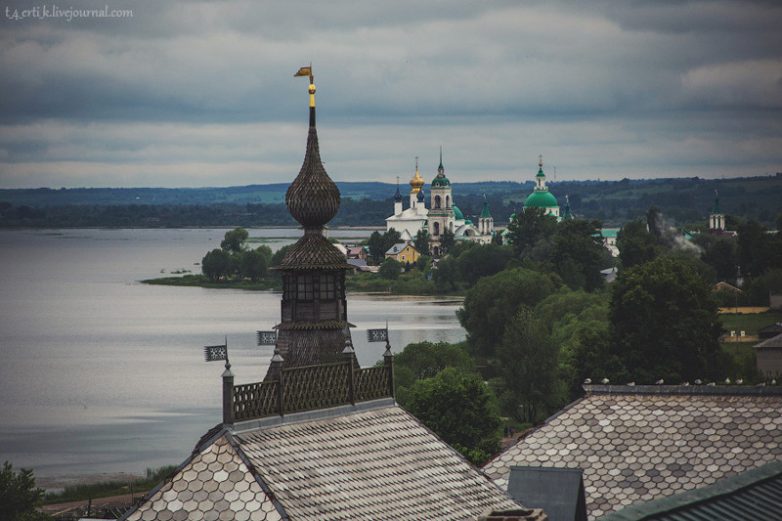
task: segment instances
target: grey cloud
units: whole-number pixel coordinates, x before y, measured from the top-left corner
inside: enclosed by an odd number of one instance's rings
[[[165,184],[256,182],[286,180],[290,166],[300,160],[300,141],[293,131],[306,117],[306,81],[290,77],[298,66],[314,61],[321,123],[332,129],[322,136],[339,167],[337,179],[366,179],[371,164],[392,181],[422,149],[452,143],[454,176],[508,179],[521,156],[536,157],[538,152],[557,157],[561,173],[575,178],[671,175],[718,175],[779,170],[782,157],[779,146],[782,72],[782,8],[771,2],[390,2],[110,2],[110,7],[134,9],[132,20],[0,21],[0,149],[0,185],[31,183],[68,184],[93,172],[99,182],[141,183],[166,176]],[[95,1],[77,0],[71,5],[94,7]]]

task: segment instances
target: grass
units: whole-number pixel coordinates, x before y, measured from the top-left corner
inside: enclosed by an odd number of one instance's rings
[[[763,381],[763,379],[757,370],[755,352],[753,347],[757,342],[738,342],[734,343],[721,343],[722,350],[730,365],[729,374],[725,375],[734,381],[738,378],[744,378],[744,385]]]
[[[409,272],[400,274],[398,278],[394,280],[390,280],[383,277],[378,274],[362,272],[353,274],[346,278],[346,290],[354,292],[379,293],[386,293],[398,295],[433,295],[438,294],[433,282],[426,279],[419,270],[412,270]]]
[[[144,477],[136,478],[130,482],[124,481],[108,481],[91,484],[86,484],[67,486],[62,492],[54,493],[47,493],[44,498],[44,504],[51,504],[92,499],[106,497],[129,494],[131,489],[131,482],[134,494],[145,492],[153,487],[166,478],[175,470],[177,466],[164,466],[154,469],[147,469]]]
[[[782,321],[782,312],[778,311],[769,311],[769,312],[754,314],[721,314],[720,317],[723,327],[727,331],[745,331],[747,335],[756,335],[759,330],[766,326]]]
[[[144,280],[140,281],[145,284],[158,285],[212,288],[221,289],[266,290],[281,290],[281,282],[275,277],[271,277],[257,281],[241,280],[230,280],[212,281],[200,274],[188,274],[188,275],[173,277],[166,277]]]

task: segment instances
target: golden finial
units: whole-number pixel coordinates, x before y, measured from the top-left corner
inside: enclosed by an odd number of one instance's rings
[[[315,96],[316,88],[314,82],[314,76],[312,70],[312,66],[311,62],[309,66],[301,67],[294,75],[294,77],[308,76],[310,82],[308,90],[309,90],[309,104],[310,108],[315,108]]]
[[[418,155],[415,158],[415,176],[411,179],[409,183],[411,187],[411,194],[417,194],[421,189],[425,183],[424,180],[420,174],[418,162]]]

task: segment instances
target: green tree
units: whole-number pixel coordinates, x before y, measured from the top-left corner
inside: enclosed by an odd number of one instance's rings
[[[246,229],[239,227],[225,233],[224,239],[221,243],[221,248],[228,253],[238,253],[242,251],[246,240],[248,239],[249,235]]]
[[[765,271],[768,265],[768,259],[767,255],[768,243],[765,227],[752,219],[747,222],[740,224],[737,231],[738,235],[738,252],[739,260],[743,274],[749,276],[759,276]]]
[[[500,431],[501,422],[496,398],[478,375],[449,366],[433,377],[419,380],[411,387],[407,403],[401,404],[439,436],[475,464],[480,465],[499,449]]]
[[[714,269],[716,276],[719,281],[735,281],[737,274],[738,259],[737,256],[737,245],[735,240],[731,237],[717,237],[707,234],[703,234],[698,237],[697,243],[703,248],[701,256],[701,260]]]
[[[464,250],[457,258],[457,262],[460,278],[464,282],[467,287],[474,285],[480,278],[493,275],[505,269],[508,263],[513,257],[513,250],[509,247],[492,244],[482,245],[475,244]]]
[[[612,338],[612,352],[621,362],[623,369],[617,377],[637,380],[644,383],[650,383],[662,378],[670,382],[678,382],[700,378],[717,378],[720,374],[720,347],[718,341],[721,328],[710,286],[697,272],[692,261],[684,258],[663,256],[641,265],[621,271],[614,285],[610,311]]]
[[[429,245],[429,237],[428,230],[422,227],[416,234],[414,241],[414,246],[423,257],[423,255],[430,256]]]
[[[782,294],[782,269],[777,268],[768,270],[763,276],[753,278],[747,286],[748,299],[751,305],[765,306],[769,306],[769,294]]]
[[[217,281],[227,276],[231,273],[232,265],[232,260],[230,255],[225,251],[221,249],[214,249],[206,254],[203,258],[201,264],[202,268],[202,272],[206,277],[212,281]]]
[[[600,221],[589,221],[578,219],[563,221],[557,224],[556,232],[553,238],[552,259],[556,271],[567,285],[573,289],[585,289],[591,292],[603,286],[603,280],[600,270],[610,263],[607,250],[603,247],[600,233],[601,225]]]
[[[558,391],[557,366],[557,348],[550,339],[545,326],[541,321],[535,318],[529,307],[521,305],[504,330],[502,341],[497,348],[497,357],[500,363],[500,369],[508,396],[503,399],[503,403],[510,408],[504,413],[511,414],[521,421],[533,423],[546,417],[555,407],[559,406],[560,398]]]
[[[421,379],[434,377],[438,373],[447,367],[454,367],[473,373],[475,369],[473,361],[462,344],[451,344],[443,342],[436,343],[426,342],[408,344],[401,353],[394,357],[394,376],[398,394],[400,388],[407,389],[412,386],[414,382]]]
[[[397,261],[390,258],[386,258],[380,266],[379,271],[380,276],[389,280],[396,280],[402,272],[402,265]]]
[[[7,521],[42,521],[52,519],[47,515],[37,512],[36,507],[42,503],[44,491],[35,486],[35,480],[32,471],[27,469],[21,469],[17,474],[10,463],[6,460],[0,473],[0,519]]]
[[[583,382],[587,377],[597,381],[602,378],[616,373],[617,361],[611,357],[609,346],[610,333],[608,292],[560,291],[539,302],[535,309],[535,317],[549,328],[552,342],[559,347],[559,377],[562,381],[571,400],[581,395]]]
[[[401,240],[401,235],[393,228],[382,234],[376,231],[371,234],[367,244],[369,251],[369,257],[375,264],[379,264],[383,262],[385,256],[385,252],[389,250],[393,245],[399,243]]]
[[[561,286],[561,282],[555,274],[543,273],[521,268],[503,271],[493,276],[481,278],[466,294],[463,308],[457,312],[461,324],[467,331],[468,344],[473,352],[481,356],[493,356],[497,345],[502,341],[504,331],[506,326],[516,314],[521,305],[534,306]]]
[[[446,229],[442,234],[440,238],[440,248],[441,250],[440,255],[443,256],[450,252],[453,248],[455,244],[455,239],[454,234],[450,230]]]
[[[268,265],[270,258],[261,251],[257,250],[249,250],[241,253],[239,257],[240,273],[241,277],[256,281],[266,276]]]
[[[629,268],[649,261],[657,257],[660,252],[655,237],[647,231],[647,227],[644,222],[635,220],[625,224],[621,229],[617,237],[617,247],[619,250],[619,258],[623,268]]]
[[[517,214],[513,220],[508,224],[508,237],[515,253],[517,257],[523,258],[527,257],[534,246],[542,239],[552,236],[555,232],[557,223],[555,217],[545,214],[544,209],[531,207]]]
[[[458,262],[455,257],[449,256],[438,261],[432,275],[436,290],[440,294],[455,291],[461,288],[460,281],[460,276]]]

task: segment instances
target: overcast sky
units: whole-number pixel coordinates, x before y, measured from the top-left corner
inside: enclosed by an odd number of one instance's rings
[[[538,154],[543,154],[549,175],[560,180],[659,177],[711,177],[759,175],[782,171],[782,2],[681,1],[440,1],[197,2],[109,1],[109,9],[132,9],[129,18],[13,19],[36,6],[103,8],[106,0],[0,3],[0,187],[151,186],[214,186],[291,181],[299,171],[306,141],[307,81],[291,75],[311,60],[318,89],[318,122],[322,156],[332,179],[350,181],[409,179],[418,155],[425,179],[433,178],[442,144],[446,171],[453,181],[533,179]]]

